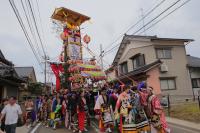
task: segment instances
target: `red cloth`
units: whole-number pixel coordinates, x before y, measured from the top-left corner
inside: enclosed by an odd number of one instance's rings
[[[60,89],[60,75],[59,77],[60,72],[63,72],[63,68],[61,64],[51,64],[51,66],[50,64],[51,68],[55,75],[56,79],[56,91],[59,91]]]
[[[83,131],[84,130],[84,126],[85,116],[85,112],[79,112],[78,114],[78,118],[79,130]]]

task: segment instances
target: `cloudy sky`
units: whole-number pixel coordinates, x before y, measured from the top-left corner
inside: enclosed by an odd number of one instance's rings
[[[141,18],[142,14],[146,13],[162,0],[32,0],[40,32],[45,46],[45,50],[53,61],[56,61],[62,47],[62,43],[55,32],[50,17],[56,7],[65,7],[82,13],[91,17],[91,21],[87,22],[82,25],[82,33],[90,35],[92,40],[88,47],[93,50],[93,52],[99,55],[99,45],[102,44],[105,51],[116,45],[117,44],[110,46],[112,42],[130,26],[137,22]],[[10,5],[8,0],[1,0],[0,7],[1,12],[0,13],[0,47],[6,58],[13,62],[17,66],[34,66],[38,80],[42,82],[44,78],[41,70],[27,42],[19,24]],[[199,0],[191,0],[189,3],[163,20],[145,33],[147,35],[156,35],[160,37],[185,38],[193,39],[196,40],[186,47],[187,53],[194,56],[200,57],[199,50],[200,52],[200,14],[198,13],[200,2]],[[145,17],[144,23],[148,23],[153,18],[163,11],[166,8],[177,0],[166,0],[161,6],[146,18]],[[111,63],[115,55],[117,49],[104,57],[109,62],[104,65]],[[25,19],[20,0],[14,0],[24,21]],[[42,23],[40,23],[36,6],[36,1],[38,1]],[[142,26],[142,23],[141,23],[135,27],[126,34],[131,34]],[[181,0],[177,5],[179,5],[186,0]],[[87,52],[84,52],[85,57],[89,56]],[[52,76],[48,76],[48,80],[53,79]],[[41,26],[43,27],[43,31],[41,30]]]

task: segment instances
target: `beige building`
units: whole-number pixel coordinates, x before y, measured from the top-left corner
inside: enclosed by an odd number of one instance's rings
[[[146,80],[149,85],[153,86],[155,90],[154,90],[156,94],[168,95],[169,94],[176,100],[190,98],[193,96],[191,83],[189,71],[187,68],[188,63],[187,58],[185,47],[189,42],[194,41],[191,39],[186,39],[164,38],[159,38],[156,36],[145,36],[129,35],[125,35],[121,43],[113,62],[113,66],[118,67],[116,71],[114,68],[114,72],[117,80],[121,79],[120,80],[125,82],[129,82],[133,79],[138,82]]]

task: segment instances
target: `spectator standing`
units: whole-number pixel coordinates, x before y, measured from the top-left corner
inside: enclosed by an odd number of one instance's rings
[[[0,113],[2,111],[4,107],[8,104],[8,99],[4,98],[6,99],[3,99],[1,104],[0,107]],[[1,130],[4,131],[5,131],[5,116],[2,120],[1,125]]]
[[[16,103],[16,97],[12,96],[11,98],[10,96],[9,102],[4,108],[1,113],[0,121],[0,123],[5,116],[5,129],[6,133],[14,133],[16,132],[16,128],[19,115],[23,114],[22,113],[20,106]]]

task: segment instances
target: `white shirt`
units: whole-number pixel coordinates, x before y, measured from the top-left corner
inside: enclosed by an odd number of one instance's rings
[[[6,115],[5,118],[5,125],[7,125],[16,124],[18,120],[18,115],[21,115],[22,113],[20,106],[17,104],[12,105],[12,106],[9,104],[5,106],[1,113]]]

